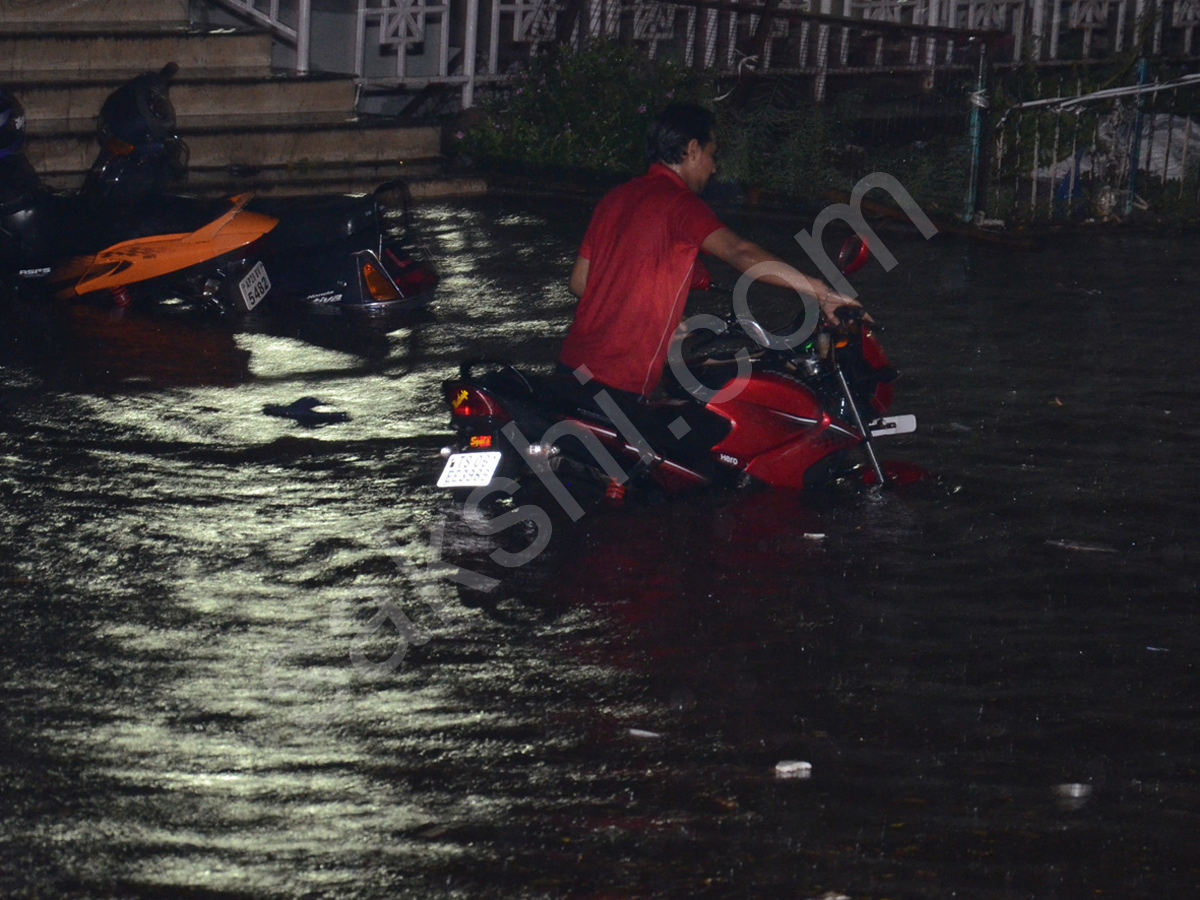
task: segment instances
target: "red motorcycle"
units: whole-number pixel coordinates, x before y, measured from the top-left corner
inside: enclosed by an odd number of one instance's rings
[[[718,482],[800,489],[851,476],[877,484],[911,477],[912,467],[882,463],[873,449],[876,438],[912,432],[917,427],[914,415],[885,417],[893,398],[897,375],[860,308],[842,307],[843,319],[835,326],[821,321],[806,339],[791,342],[769,334],[751,316],[709,317],[703,325],[708,337],[693,336],[673,352],[673,397],[647,406],[637,424],[602,391],[581,382],[579,372],[540,376],[494,361],[468,361],[442,386],[458,441],[441,452],[446,461],[437,485],[453,489],[482,488],[506,477],[520,482],[536,475],[568,509],[578,509],[567,488],[596,485],[611,499],[623,498],[629,486],[651,485],[669,493]],[[844,272],[856,271],[869,258],[864,243],[851,238],[838,259]],[[645,423],[656,418],[662,424],[647,441]]]

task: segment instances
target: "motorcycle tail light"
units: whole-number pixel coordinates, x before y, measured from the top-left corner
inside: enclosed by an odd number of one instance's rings
[[[450,381],[443,384],[443,391],[453,418],[465,418],[484,417],[499,421],[508,421],[512,418],[503,407],[493,398],[482,390],[463,382]]]

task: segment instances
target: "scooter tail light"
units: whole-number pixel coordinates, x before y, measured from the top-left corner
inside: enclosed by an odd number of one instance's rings
[[[453,418],[487,418],[497,421],[511,421],[511,415],[490,395],[474,386],[463,382],[450,381],[443,384],[443,391]]]
[[[389,275],[404,297],[413,297],[433,290],[437,285],[438,277],[433,267],[424,261],[395,253],[391,247],[384,248],[381,258]]]
[[[392,280],[383,270],[381,265],[372,259],[364,259],[360,265],[360,271],[366,294],[373,302],[385,302],[401,298],[401,294]]]

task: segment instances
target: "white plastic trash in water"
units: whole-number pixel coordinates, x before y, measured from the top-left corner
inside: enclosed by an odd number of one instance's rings
[[[775,771],[776,777],[783,778],[807,778],[811,776],[812,768],[811,763],[805,761],[791,760],[784,760],[776,764]]]

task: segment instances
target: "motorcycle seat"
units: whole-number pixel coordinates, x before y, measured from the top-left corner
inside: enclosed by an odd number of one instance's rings
[[[682,455],[693,463],[728,434],[732,426],[726,418],[709,410],[689,396],[646,400],[627,392],[607,389],[610,396],[625,415],[659,452],[668,455]],[[580,384],[572,374],[557,373],[541,380],[543,395],[552,399],[561,413],[578,416],[616,429],[616,425],[595,399],[604,386],[598,383]],[[675,434],[681,420],[687,427],[680,436]]]

